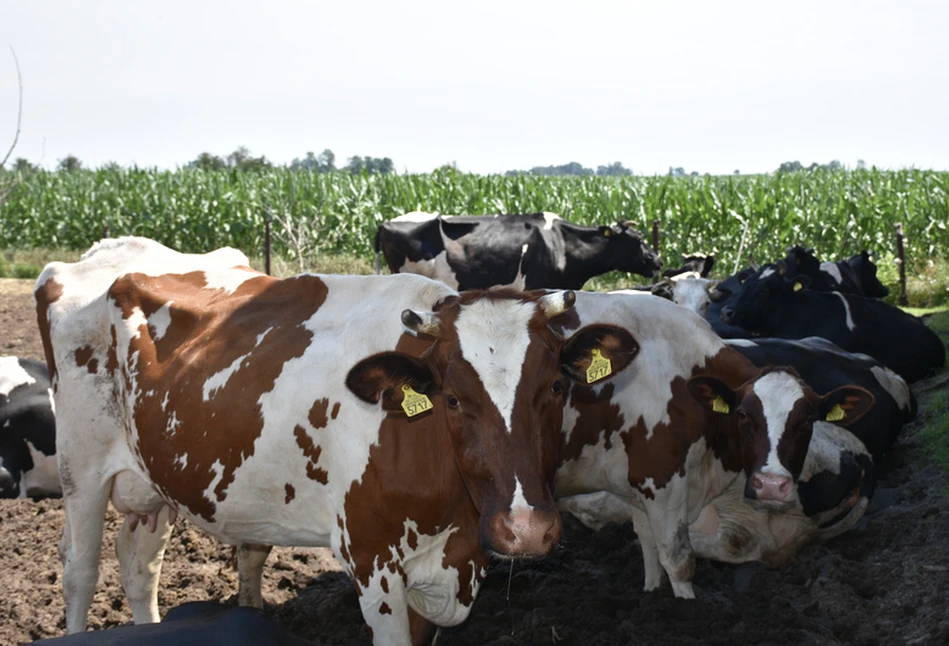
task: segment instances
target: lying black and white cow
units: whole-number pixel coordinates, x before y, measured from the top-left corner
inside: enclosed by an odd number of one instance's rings
[[[847,352],[822,337],[809,337],[798,340],[769,338],[743,339],[730,339],[725,342],[758,366],[777,365],[789,365],[795,368],[809,386],[818,392],[826,392],[845,384],[855,384],[871,392],[875,398],[875,405],[864,417],[848,426],[847,430],[855,435],[866,447],[873,459],[879,459],[892,445],[903,426],[914,419],[917,411],[917,402],[909,386],[904,379],[878,361],[867,355]]]
[[[55,454],[55,423],[49,377],[45,364],[38,361],[10,356],[0,356],[0,498],[20,498],[60,494],[61,489]]]
[[[821,262],[816,256],[812,248],[806,249],[799,245],[787,249],[787,257],[785,261],[792,275],[804,275],[811,279],[809,287],[816,291],[835,291],[859,294],[870,297],[882,298],[888,295],[889,291],[877,278],[877,268],[870,258],[871,253],[865,250],[845,260],[833,262]]]
[[[733,307],[742,291],[744,281],[756,271],[751,268],[744,268],[735,274],[718,283],[708,291],[709,303],[704,313],[705,319],[722,339],[737,338],[749,338],[753,335],[748,331],[738,326],[723,322],[722,311],[726,308]]]
[[[466,216],[445,216],[413,212],[384,223],[377,230],[375,244],[377,255],[381,250],[392,273],[418,273],[441,281],[458,290],[506,286],[522,289],[548,288],[563,289],[579,289],[592,277],[614,270],[631,272],[650,277],[662,267],[657,254],[645,244],[640,233],[631,228],[631,223],[624,221],[611,226],[585,227],[570,223],[551,213],[522,215]]]
[[[861,295],[836,292],[819,292],[807,289],[808,277],[790,275],[786,264],[781,262],[776,265],[764,265],[741,282],[739,295],[721,310],[721,319],[726,325],[743,327],[750,335],[794,339],[817,336],[827,339],[846,351],[867,354],[882,362],[909,382],[924,378],[945,365],[945,348],[939,337],[920,320],[887,303]]]

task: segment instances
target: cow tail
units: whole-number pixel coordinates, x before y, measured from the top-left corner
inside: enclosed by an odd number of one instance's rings
[[[376,232],[374,241],[375,259],[375,271],[376,275],[379,275],[381,270],[380,263],[380,236],[381,226],[378,226]]]

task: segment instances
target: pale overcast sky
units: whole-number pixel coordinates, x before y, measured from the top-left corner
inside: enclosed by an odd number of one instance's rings
[[[24,82],[23,127],[15,154],[50,167],[70,153],[92,167],[108,162],[174,168],[207,151],[224,156],[241,144],[279,164],[330,147],[341,165],[349,155],[391,156],[400,171],[423,172],[453,161],[464,171],[487,173],[574,161],[593,167],[618,161],[640,174],[664,173],[670,166],[711,173],[772,171],[784,160],[875,164],[881,167],[949,168],[949,0],[670,1],[582,2],[497,0],[423,2],[384,0],[292,2],[118,1],[55,2],[0,0],[0,157],[15,133],[17,84],[10,45],[18,54]]]

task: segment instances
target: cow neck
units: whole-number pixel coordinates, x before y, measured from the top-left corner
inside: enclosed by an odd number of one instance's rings
[[[565,226],[561,221],[560,226],[563,233],[565,258],[564,268],[561,272],[561,279],[557,286],[563,289],[582,289],[583,285],[591,278],[607,272],[615,268],[607,259],[607,254],[604,253],[611,240],[596,227]]]
[[[448,428],[444,398],[435,392],[430,392],[434,410],[410,419],[400,410],[388,411],[380,426],[378,441],[371,446],[368,465],[361,479],[352,485],[345,498],[347,535],[358,538],[346,548],[354,568],[354,576],[364,585],[368,585],[373,572],[373,563],[389,561],[394,550],[401,553],[403,540],[414,550],[420,535],[432,536],[451,529],[452,533],[445,546],[445,561],[459,568],[459,580],[471,582],[488,562],[479,545],[479,514],[454,458]],[[420,357],[432,344],[431,339],[418,339],[405,334],[397,346],[398,351]]]

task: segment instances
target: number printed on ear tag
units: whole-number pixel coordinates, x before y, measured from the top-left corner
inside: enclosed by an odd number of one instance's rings
[[[610,359],[603,357],[599,348],[593,348],[591,362],[586,372],[587,383],[592,383],[608,376],[613,373]]]
[[[402,386],[403,395],[403,400],[401,406],[408,417],[412,417],[433,409],[434,407],[432,402],[424,393],[419,393],[407,384]]]

